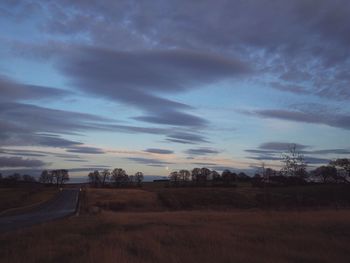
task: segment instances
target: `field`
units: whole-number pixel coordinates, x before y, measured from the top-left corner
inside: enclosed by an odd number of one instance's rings
[[[327,206],[308,209],[283,209],[279,211],[271,209],[262,209],[257,207],[256,197],[263,190],[246,187],[241,189],[223,188],[216,189],[206,188],[164,188],[147,185],[142,189],[88,189],[82,197],[81,215],[49,223],[0,235],[0,254],[1,262],[161,262],[272,262],[349,262],[350,254],[350,210]],[[232,201],[231,199],[238,196],[246,196],[242,201]],[[276,189],[276,194],[282,189]],[[286,189],[286,196],[290,195]]]
[[[5,210],[29,206],[37,203],[42,202],[51,198],[57,193],[57,189],[54,187],[45,187],[40,185],[33,184],[29,185],[7,188],[0,188],[0,213],[4,212]]]

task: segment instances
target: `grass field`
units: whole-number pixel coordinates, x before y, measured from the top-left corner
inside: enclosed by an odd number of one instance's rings
[[[0,188],[0,213],[8,209],[16,208],[21,207],[27,206],[48,200],[54,196],[57,192],[57,188],[53,187],[46,187],[35,185],[30,187],[27,186],[23,187]]]
[[[81,215],[0,235],[0,262],[124,262],[128,263],[145,262],[202,262],[206,263],[217,262],[299,262],[303,263],[316,262],[349,262],[350,254],[350,210],[342,209],[338,210],[328,208],[308,210],[275,211],[256,208],[242,209],[236,207],[237,201],[227,201],[237,195],[244,195],[249,202],[254,201],[256,196],[262,190],[253,188],[231,189],[221,188],[217,189],[205,188],[197,189],[189,188],[165,189],[161,187],[148,186],[143,189],[87,189],[83,202]],[[183,204],[178,206],[168,204],[161,199],[167,194],[170,203]],[[94,207],[100,208],[98,213],[92,212]],[[174,201],[181,196],[181,202]],[[207,199],[202,200],[206,195]]]

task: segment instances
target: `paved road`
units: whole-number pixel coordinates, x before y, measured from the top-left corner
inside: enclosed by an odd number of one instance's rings
[[[0,217],[0,232],[3,232],[17,229],[57,219],[74,214],[76,211],[77,203],[78,201],[79,189],[65,189],[60,192],[51,200],[43,204],[29,212],[28,213],[10,216]]]

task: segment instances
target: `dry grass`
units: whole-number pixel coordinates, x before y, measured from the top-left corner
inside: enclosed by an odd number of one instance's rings
[[[106,210],[119,211],[161,211],[161,205],[157,197],[156,193],[139,189],[98,189],[88,188],[87,191],[87,198],[86,202],[88,207],[96,206]]]
[[[238,201],[230,200],[238,196],[246,196],[240,202],[253,201],[260,189],[243,188],[232,189],[190,188],[168,189],[152,187],[142,189],[88,189],[84,201],[85,210],[89,211],[91,207],[99,206],[103,210],[98,214],[83,213],[78,217],[74,217],[0,235],[0,262],[7,262],[121,262],[129,263],[148,262],[187,263],[238,262],[251,263],[256,262],[303,263],[349,262],[350,254],[350,210],[337,210],[268,212],[261,210],[231,210]],[[188,210],[166,211],[170,209],[161,199],[163,193],[171,205],[180,204],[176,209],[184,208]]]
[[[48,200],[54,196],[57,192],[57,188],[49,187],[33,186],[35,187],[22,187],[4,188],[0,188],[0,212],[9,209],[14,208],[31,205],[37,203]]]
[[[350,211],[276,212],[267,213],[263,212],[252,212],[186,211],[175,212],[125,212],[121,213],[109,212],[103,212],[98,216],[84,215],[50,223],[11,233],[0,235],[0,262],[124,262],[128,263],[143,262],[204,262],[311,262],[349,262],[350,254]]]

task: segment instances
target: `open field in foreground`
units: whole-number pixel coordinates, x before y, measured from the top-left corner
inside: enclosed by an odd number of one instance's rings
[[[4,210],[21,207],[32,205],[41,202],[48,200],[54,196],[58,192],[57,188],[53,187],[46,187],[39,185],[29,185],[31,186],[26,186],[6,188],[0,188],[0,213],[4,211]]]
[[[160,202],[156,191],[146,191],[138,189],[89,189],[86,194],[81,215],[3,234],[0,234],[0,262],[124,262],[128,263],[145,262],[211,262],[315,262],[349,262],[350,254],[350,210],[323,209],[318,211],[276,211],[227,209],[221,210],[204,209],[196,210],[170,210]],[[96,204],[100,207],[99,212],[93,211]]]
[[[349,262],[350,254],[350,211],[276,212],[269,213],[260,211],[250,212],[184,211],[174,212],[126,212],[122,213],[104,212],[98,215],[84,215],[50,223],[1,235],[0,240],[0,257],[2,262],[192,262],[345,262]]]

